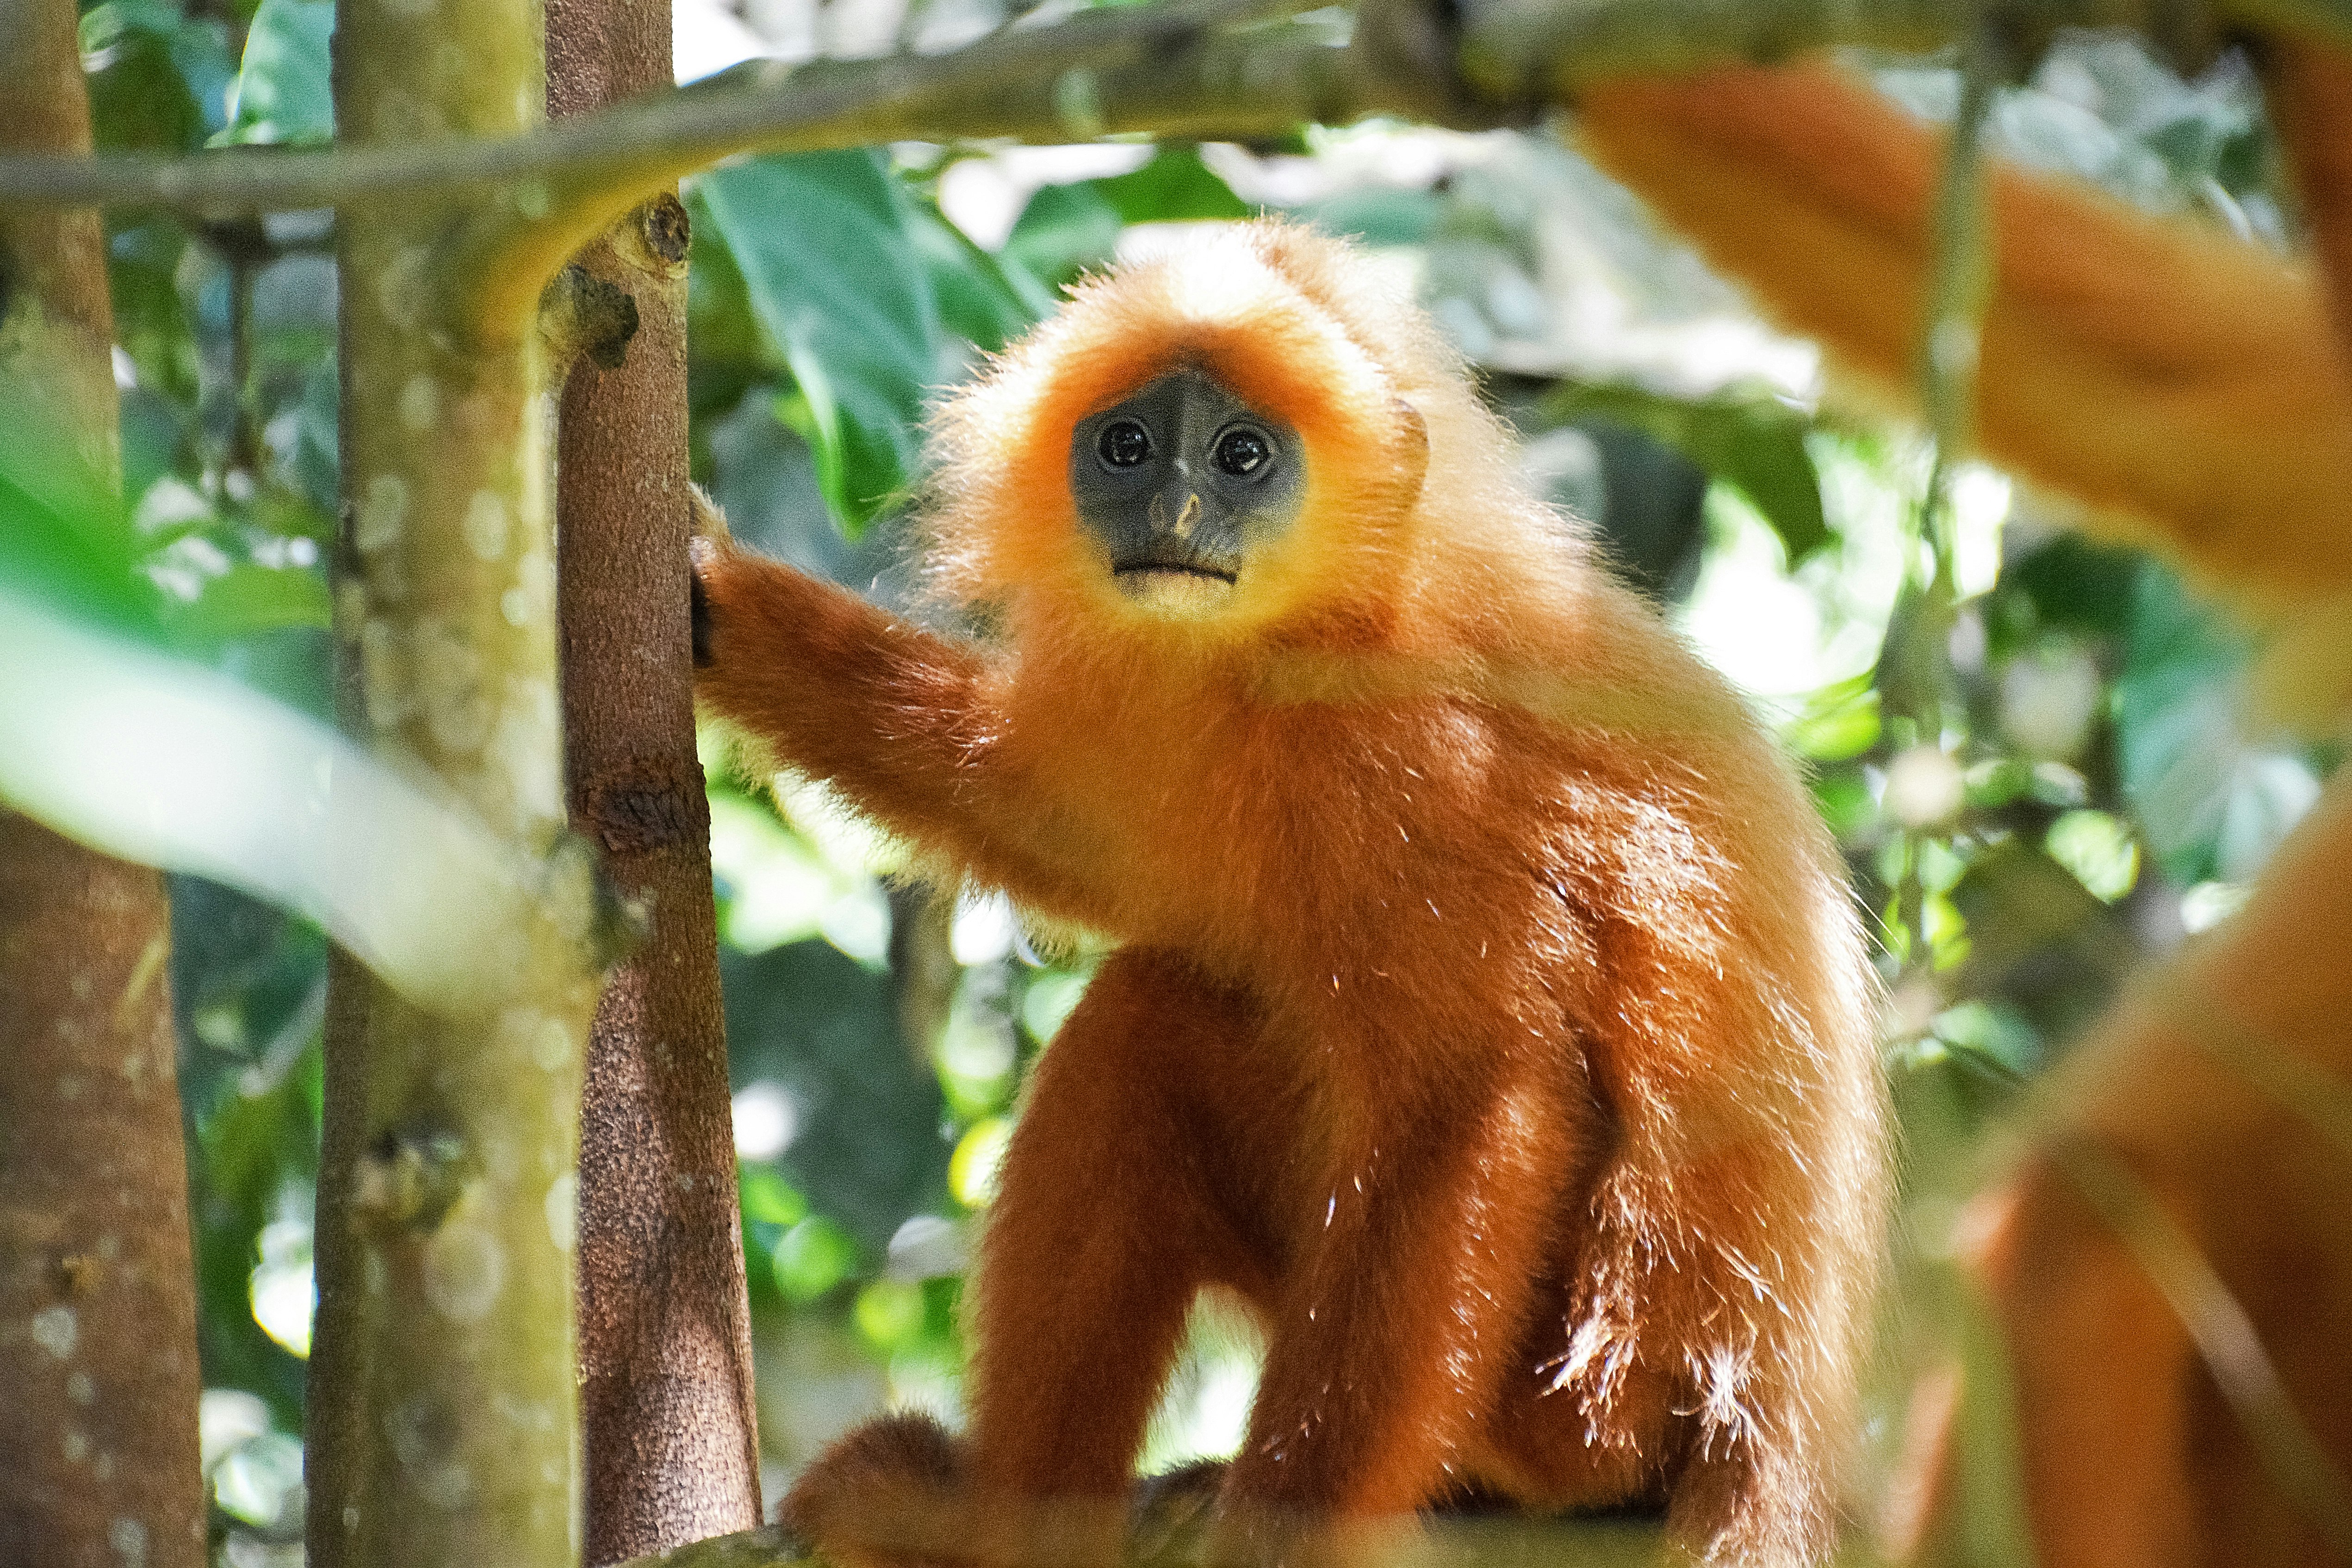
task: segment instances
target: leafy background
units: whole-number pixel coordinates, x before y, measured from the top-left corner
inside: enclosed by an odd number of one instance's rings
[[[1612,556],[1783,728],[1843,847],[1893,975],[1913,939],[1894,917],[1895,887],[1917,876],[1931,981],[1895,995],[1888,1055],[1909,1152],[1907,1197],[1924,1235],[1982,1168],[1990,1122],[2056,1058],[2130,966],[2225,915],[2336,759],[2251,730],[2242,693],[2252,642],[2160,563],[2063,529],[2063,513],[1987,468],[1964,469],[1956,496],[1963,607],[1942,647],[1962,695],[1946,735],[1923,737],[1886,696],[1917,636],[1900,609],[1925,468],[1918,437],[1843,405],[1809,346],[1780,337],[1561,141],[1542,133],[1449,134],[1380,124],[1260,146],[902,147],[736,162],[691,184],[693,467],[752,544],[895,603],[906,591],[904,520],[925,409],[1092,267],[1165,243],[1177,225],[1272,211],[1362,238],[1463,346],[1552,497],[1596,523]],[[733,776],[710,756],[714,847],[769,1490],[830,1436],[885,1399],[958,1408],[957,1294],[1021,1075],[1084,990],[1088,962],[1038,963],[1001,901],[950,905],[894,873],[894,851],[805,787]],[[51,549],[15,538],[0,573],[319,715],[329,710],[326,554],[336,505],[335,279],[329,218],[303,214],[209,226],[122,214],[109,227],[128,517]],[[224,1560],[244,1565],[299,1561],[299,1445],[326,944],[314,927],[220,887],[174,880],[173,967],[202,1296],[205,1449]],[[2273,246],[2293,237],[2252,76],[2234,57],[2186,83],[2116,38],[2070,38],[2001,107],[1994,131],[2005,152]],[[328,139],[330,0],[110,0],[83,9],[82,40],[101,143],[157,151]],[[681,3],[680,59],[691,74],[748,54],[938,46],[1002,20],[988,0]],[[1171,1385],[1150,1460],[1222,1450],[1237,1439],[1255,1368],[1245,1335],[1204,1322]],[[1935,1343],[1979,1346],[1955,1287],[1926,1252],[1904,1260],[1889,1366]],[[1955,827],[1906,825],[1902,759],[1923,738],[1957,756],[1965,803]],[[1949,114],[1955,79],[1939,62],[1860,60],[1916,112]]]

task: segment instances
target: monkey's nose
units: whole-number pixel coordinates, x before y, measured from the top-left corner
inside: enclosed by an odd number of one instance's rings
[[[1201,502],[1197,492],[1188,495],[1172,528],[1173,536],[1181,540],[1189,540],[1198,521],[1201,510]]]

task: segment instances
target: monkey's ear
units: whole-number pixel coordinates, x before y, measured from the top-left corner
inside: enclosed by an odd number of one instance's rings
[[[1426,423],[1421,413],[1405,397],[1391,397],[1391,406],[1397,428],[1394,440],[1398,503],[1408,507],[1419,497],[1426,476],[1429,455],[1429,442]]]

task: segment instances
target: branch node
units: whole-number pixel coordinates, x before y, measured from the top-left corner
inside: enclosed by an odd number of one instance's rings
[[[461,1195],[472,1171],[464,1138],[457,1130],[435,1121],[420,1120],[384,1129],[360,1157],[351,1190],[353,1218],[373,1228],[411,1229],[421,1233],[434,1231]]]
[[[635,208],[614,228],[613,242],[615,252],[627,265],[667,282],[686,277],[692,231],[688,211],[675,193],[664,192]]]
[[[542,292],[537,326],[549,352],[551,371],[560,371],[583,356],[602,371],[617,370],[625,363],[626,348],[640,325],[635,299],[621,286],[593,275],[577,262],[566,266]]]

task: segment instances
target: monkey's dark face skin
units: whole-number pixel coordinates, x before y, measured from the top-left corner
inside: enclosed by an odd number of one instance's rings
[[[1201,371],[1187,368],[1159,377],[1125,400],[1078,423],[1069,455],[1069,480],[1082,523],[1107,549],[1115,581],[1129,598],[1176,613],[1204,613],[1223,601],[1247,568],[1249,552],[1295,523],[1307,492],[1305,445],[1288,425],[1252,408]]]

